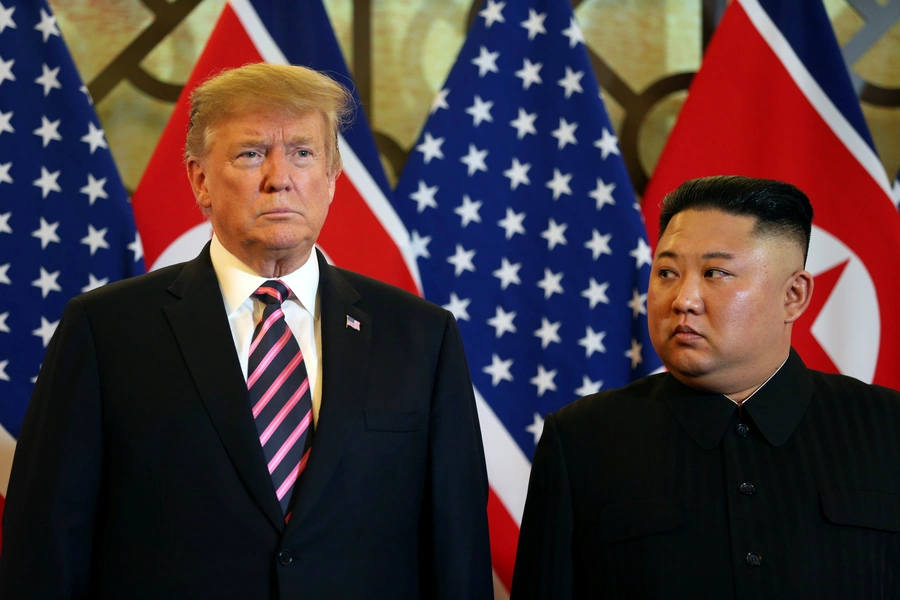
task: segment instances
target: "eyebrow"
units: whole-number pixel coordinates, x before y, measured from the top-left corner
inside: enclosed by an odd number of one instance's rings
[[[303,136],[298,136],[288,139],[287,141],[289,145],[307,145],[315,141],[315,136],[309,135],[301,135]]]
[[[253,147],[267,145],[270,143],[268,138],[263,136],[257,137],[253,136],[249,136],[238,141],[236,145],[239,147]],[[310,143],[314,140],[314,136],[307,135],[303,135],[288,139],[287,142],[288,145],[305,145]]]
[[[267,144],[262,138],[247,138],[242,140],[241,140],[235,144],[234,148],[240,148],[257,147],[262,146]]]
[[[714,251],[712,252],[708,252],[702,255],[703,260],[718,259],[734,259],[735,257],[734,253],[723,251]],[[677,252],[665,250],[667,251],[660,251],[657,256],[659,258],[673,258],[671,259],[679,258]]]

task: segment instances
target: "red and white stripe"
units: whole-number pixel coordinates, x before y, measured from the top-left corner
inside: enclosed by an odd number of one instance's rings
[[[764,39],[783,67],[790,75],[794,83],[830,129],[877,185],[881,187],[889,200],[891,196],[890,183],[882,164],[872,148],[868,145],[835,105],[807,69],[782,33],[777,27],[757,0],[737,0],[761,37]]]

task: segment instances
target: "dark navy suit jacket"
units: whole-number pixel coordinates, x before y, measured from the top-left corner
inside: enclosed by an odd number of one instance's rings
[[[298,485],[290,523],[285,524],[258,439],[208,246],[195,260],[102,288],[71,300],[50,344],[18,442],[5,510],[0,576],[0,598],[54,598],[176,599],[349,598],[360,599],[493,598],[486,514],[488,490],[481,438],[471,383],[458,330],[450,313],[401,290],[320,262],[322,404],[309,463]],[[360,323],[359,330],[345,326],[348,314]]]

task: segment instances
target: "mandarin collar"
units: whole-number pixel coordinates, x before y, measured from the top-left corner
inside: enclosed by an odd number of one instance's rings
[[[785,444],[801,422],[812,396],[813,386],[812,377],[793,347],[787,360],[780,370],[741,407],[750,417],[768,443],[776,447]],[[680,382],[669,373],[659,391],[673,416],[693,440],[704,449],[711,450],[718,446],[738,406],[722,394],[698,391]]]

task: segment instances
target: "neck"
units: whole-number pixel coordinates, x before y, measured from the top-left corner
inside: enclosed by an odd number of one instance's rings
[[[269,279],[282,277],[299,269],[306,263],[312,253],[312,245],[303,250],[296,248],[292,248],[279,251],[272,251],[261,253],[253,249],[239,246],[236,250],[225,246],[232,254],[258,275]]]
[[[305,264],[309,257],[308,252],[302,260],[295,260],[292,258],[279,259],[267,261],[246,262],[252,269],[261,276],[271,279],[276,279],[289,274],[299,269]]]

